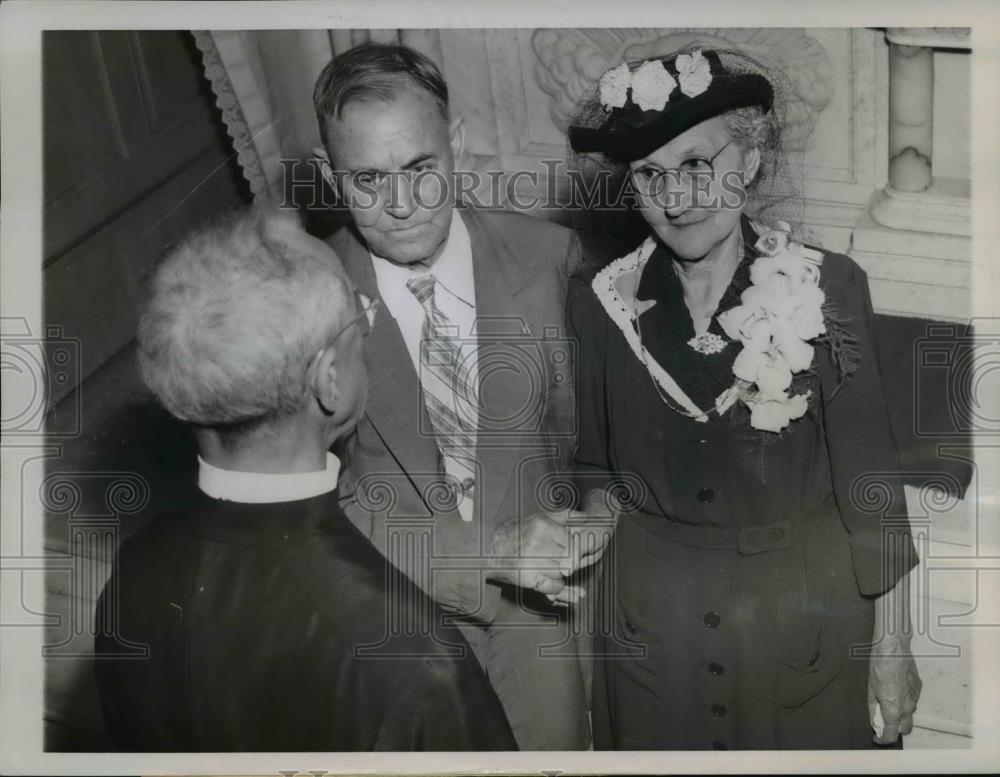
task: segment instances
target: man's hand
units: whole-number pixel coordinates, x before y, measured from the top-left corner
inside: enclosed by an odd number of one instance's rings
[[[541,512],[524,519],[513,518],[499,525],[494,535],[491,551],[492,579],[543,593],[554,603],[568,604],[577,602],[584,594],[582,587],[566,585],[566,578],[578,570],[597,562],[601,557],[610,539],[613,523],[606,520],[593,520],[585,513],[566,510],[554,512]]]

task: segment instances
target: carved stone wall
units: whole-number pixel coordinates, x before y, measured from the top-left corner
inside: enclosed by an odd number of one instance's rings
[[[695,41],[738,48],[773,62],[799,94],[789,114],[795,119],[787,129],[786,147],[802,160],[792,184],[803,194],[802,236],[833,250],[851,253],[869,272],[876,309],[886,313],[959,321],[970,317],[968,215],[968,56],[949,47],[966,45],[962,30],[897,33],[917,46],[933,45],[932,81],[915,86],[929,95],[925,108],[934,129],[929,153],[936,159],[931,190],[914,195],[892,191],[889,183],[890,45],[884,30],[868,28],[696,29],[539,29],[441,30],[431,50],[441,59],[457,111],[467,118],[470,153],[465,165],[484,171],[504,171],[511,185],[498,193],[501,200],[553,202],[565,193],[566,127],[576,102],[593,87],[605,67],[626,60],[663,52]],[[560,218],[560,211],[540,208],[540,216]],[[929,231],[913,231],[914,222]]]
[[[318,139],[312,108],[301,84],[310,84],[329,57],[367,40],[397,41],[420,50],[441,66],[449,84],[454,111],[466,119],[468,144],[459,168],[486,173],[476,194],[482,202],[538,211],[539,216],[566,221],[568,147],[564,130],[579,99],[591,89],[606,66],[695,43],[728,46],[768,61],[790,86],[784,138],[791,174],[778,180],[778,192],[800,194],[790,215],[805,240],[850,253],[869,273],[876,309],[883,313],[965,322],[971,317],[969,242],[969,33],[968,29],[900,28],[660,29],[644,28],[524,29],[353,29],[204,33],[200,38],[204,51],[218,51],[225,67],[213,67],[206,52],[206,70],[222,97],[217,81],[228,82],[248,119],[233,135],[253,145],[262,168],[255,194],[274,189],[283,172],[278,158],[306,158]]]
[[[670,50],[693,41],[739,48],[752,55],[770,59],[787,77],[798,96],[789,115],[796,119],[786,132],[789,151],[803,151],[804,163],[802,182],[806,201],[805,223],[812,237],[835,249],[845,250],[849,244],[850,232],[874,191],[885,181],[885,152],[878,128],[885,126],[884,109],[875,95],[880,80],[884,88],[884,43],[880,32],[862,29],[787,29],[773,30],[719,29],[635,29],[445,30],[440,33],[445,72],[458,101],[457,109],[473,107],[474,125],[470,125],[478,168],[527,172],[516,191],[543,197],[560,190],[559,169],[546,160],[565,160],[568,153],[565,130],[576,102],[594,86],[604,68],[618,62]]]

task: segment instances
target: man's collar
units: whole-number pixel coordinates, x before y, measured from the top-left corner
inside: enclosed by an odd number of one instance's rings
[[[440,285],[471,307],[475,307],[475,289],[470,236],[459,211],[456,207],[453,211],[449,233],[442,251],[431,267],[420,265],[413,267],[402,266],[372,254],[372,260],[376,276],[380,281],[388,280],[398,286],[404,286],[407,281],[415,276],[432,273]]]
[[[301,473],[258,473],[223,469],[210,464],[199,456],[199,488],[207,495],[216,499],[253,504],[288,502],[307,499],[334,491],[337,486],[340,469],[340,460],[328,451],[325,470]]]

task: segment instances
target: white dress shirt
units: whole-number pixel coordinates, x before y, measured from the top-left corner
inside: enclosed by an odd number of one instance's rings
[[[307,499],[336,490],[340,469],[340,460],[328,451],[325,470],[300,473],[268,473],[246,472],[219,468],[198,457],[199,469],[198,486],[207,495],[215,499],[254,504],[285,502]]]
[[[469,376],[475,387],[478,383],[478,376],[476,356],[478,345],[475,339],[476,304],[471,239],[458,211],[454,210],[448,237],[441,253],[431,267],[420,265],[409,267],[399,265],[371,253],[378,289],[385,308],[396,321],[417,375],[420,375],[420,346],[426,313],[420,303],[406,285],[410,279],[430,273],[435,276],[434,297],[435,306],[448,318],[455,331],[449,333],[460,343],[464,364],[469,367]],[[473,514],[473,499],[466,494],[459,499],[458,508],[463,520],[471,522]],[[444,458],[446,474],[455,475],[450,469],[448,459]]]

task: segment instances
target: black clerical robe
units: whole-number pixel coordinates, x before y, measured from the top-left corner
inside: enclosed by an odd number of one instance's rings
[[[341,513],[336,492],[312,498],[273,504],[243,504],[201,496],[183,513],[159,517],[120,547],[114,573],[98,601],[95,655],[102,706],[112,748],[125,751],[328,751],[499,750],[516,748],[505,714],[486,677],[459,631],[442,622],[443,612],[381,556]]]

